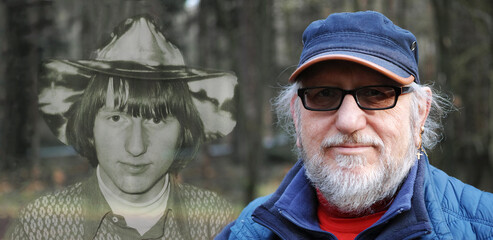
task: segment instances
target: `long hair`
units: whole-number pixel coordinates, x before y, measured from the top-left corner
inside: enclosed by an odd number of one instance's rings
[[[175,116],[181,125],[181,133],[177,142],[175,158],[168,172],[179,172],[190,160],[194,158],[204,138],[204,128],[198,112],[193,102],[187,83],[182,81],[166,81],[131,79],[118,77],[102,74],[97,74],[93,76],[83,94],[71,107],[68,112],[67,133],[68,143],[74,147],[77,152],[88,159],[92,166],[97,166],[98,162],[94,141],[94,135],[93,131],[95,118],[99,110],[106,105],[107,93],[110,85],[113,90],[113,98],[115,109],[126,113],[134,117],[141,117],[145,119],[164,119],[169,116]]]

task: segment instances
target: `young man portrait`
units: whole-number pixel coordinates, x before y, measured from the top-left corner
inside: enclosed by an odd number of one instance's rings
[[[115,29],[110,40],[101,48],[95,51],[92,60],[50,60],[43,63],[39,81],[39,107],[47,123],[58,138],[63,142],[74,147],[78,153],[89,160],[95,171],[88,179],[51,194],[41,197],[24,207],[6,235],[6,239],[212,239],[232,218],[232,209],[228,202],[212,192],[179,182],[176,176],[197,154],[202,143],[228,134],[236,126],[231,107],[237,80],[233,74],[214,70],[187,67],[178,48],[167,40],[149,16],[138,16],[126,20]]]

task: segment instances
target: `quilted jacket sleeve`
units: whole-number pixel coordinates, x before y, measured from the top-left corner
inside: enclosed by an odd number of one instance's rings
[[[435,232],[440,236],[453,236],[454,239],[489,239],[493,238],[493,194],[482,191],[462,182],[455,178],[449,176],[440,170],[430,166],[429,170],[431,177],[426,184],[426,203],[429,214],[434,226]]]

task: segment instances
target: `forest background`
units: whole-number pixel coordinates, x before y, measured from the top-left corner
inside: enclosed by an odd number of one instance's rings
[[[76,154],[73,149],[62,144],[54,137],[40,117],[37,106],[37,75],[40,61],[47,58],[70,59],[85,59],[107,39],[115,26],[126,18],[145,12],[155,17],[165,36],[183,52],[187,65],[219,69],[236,72],[239,81],[236,129],[224,139],[203,146],[200,156],[180,175],[183,181],[218,192],[233,203],[238,211],[250,200],[273,191],[296,160],[292,139],[276,125],[276,118],[270,103],[295,67],[302,48],[301,39],[302,32],[310,22],[327,17],[330,13],[344,11],[375,10],[384,13],[396,24],[413,32],[418,38],[421,80],[447,93],[457,109],[445,120],[443,140],[429,155],[432,164],[452,175],[483,190],[493,192],[493,1],[481,0],[350,0],[123,0],[0,0],[0,236],[6,225],[22,205],[40,194],[67,186],[87,176],[92,170],[87,161]]]

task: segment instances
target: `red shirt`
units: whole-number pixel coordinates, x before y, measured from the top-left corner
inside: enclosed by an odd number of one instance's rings
[[[375,213],[370,215],[358,217],[344,217],[328,204],[327,200],[317,191],[317,196],[319,200],[319,205],[317,211],[320,226],[322,230],[329,232],[335,235],[337,239],[346,240],[350,240],[354,239],[357,235],[368,228],[380,219],[386,211],[387,209]]]

